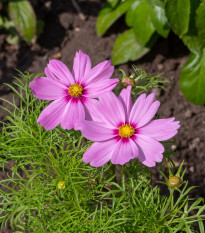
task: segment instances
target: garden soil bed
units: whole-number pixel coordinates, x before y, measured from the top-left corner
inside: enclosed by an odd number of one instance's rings
[[[45,23],[44,31],[38,40],[37,44],[31,45],[27,45],[24,43],[17,47],[6,43],[6,32],[0,30],[0,97],[8,100],[12,100],[12,91],[2,83],[12,83],[14,76],[18,76],[17,69],[23,72],[28,71],[34,73],[42,73],[50,58],[54,58],[61,59],[71,70],[75,52],[80,49],[89,55],[94,65],[102,61],[110,58],[113,44],[120,31],[126,27],[122,25],[123,21],[115,24],[103,38],[96,36],[95,26],[98,12],[102,7],[105,1],[95,0],[79,0],[78,2],[85,18],[80,17],[70,1],[65,0],[59,1],[58,0],[46,1],[42,0],[38,1],[31,1],[39,19],[42,19]],[[161,105],[158,113],[160,118],[173,116],[182,123],[178,134],[174,137],[175,144],[172,145],[173,151],[172,157],[177,167],[183,159],[188,170],[185,178],[189,180],[189,184],[200,186],[192,194],[193,197],[205,196],[205,155],[204,151],[205,145],[205,106],[196,106],[186,100],[179,89],[179,82],[180,70],[188,58],[189,52],[179,39],[171,33],[168,39],[159,39],[150,53],[145,56],[140,60],[116,67],[115,76],[120,74],[118,70],[120,68],[124,69],[128,74],[132,73],[131,65],[134,64],[139,67],[152,74],[161,74],[170,80],[170,84],[166,92],[159,89],[153,90],[160,101]],[[163,178],[159,174],[157,168],[150,168],[153,175],[153,183]],[[7,113],[2,110],[0,112],[0,120],[5,122]],[[9,166],[5,172],[0,171],[0,178],[4,179],[9,171]],[[9,228],[5,228],[2,232],[12,232]],[[8,107],[8,105],[0,101],[1,105]]]

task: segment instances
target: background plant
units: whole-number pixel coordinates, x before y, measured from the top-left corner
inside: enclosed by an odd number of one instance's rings
[[[41,21],[37,21],[35,13],[29,1],[27,0],[4,0],[0,3],[2,7],[2,8],[0,12],[0,28],[4,28],[5,29],[9,32],[9,36],[7,38],[7,42],[13,44],[17,44],[20,42],[20,38],[27,42],[28,43],[34,43],[36,40],[38,32],[39,31],[41,30],[43,25]]]
[[[204,65],[205,57],[205,6],[204,1],[196,0],[124,0],[107,0],[105,7],[99,12],[96,28],[98,35],[102,36],[118,18],[125,14],[125,22],[129,29],[127,30],[118,37],[115,42],[112,54],[112,60],[115,65],[138,59],[150,51],[151,48],[159,36],[167,38],[171,29],[180,38],[190,51],[190,57],[182,69],[180,79],[180,88],[186,98],[196,104],[205,104],[205,97],[203,87],[205,84],[205,69]]]
[[[21,74],[22,80],[18,78],[15,82],[17,89],[8,84],[15,94],[12,102],[6,102],[12,107],[6,110],[9,114],[7,122],[3,123],[2,132],[0,136],[0,166],[4,171],[6,163],[15,162],[7,174],[7,178],[0,181],[0,223],[2,227],[9,222],[15,232],[106,232],[161,232],[205,232],[203,223],[205,206],[202,198],[195,200],[189,198],[188,193],[194,187],[189,187],[186,180],[178,189],[168,188],[171,196],[167,197],[161,194],[158,186],[152,188],[150,184],[151,179],[149,169],[136,160],[124,167],[110,164],[99,168],[95,168],[82,162],[82,155],[92,143],[81,137],[80,132],[71,130],[67,131],[58,127],[50,131],[46,131],[38,125],[37,118],[46,103],[35,98],[28,87],[33,75],[28,74]],[[59,189],[58,185],[60,181],[64,181],[65,188]],[[182,165],[178,171],[172,173],[180,176]],[[165,155],[165,160],[170,160],[168,151]],[[15,102],[17,96],[20,102],[18,106]],[[174,197],[172,192],[178,192],[178,196]],[[115,176],[121,172],[121,177]]]

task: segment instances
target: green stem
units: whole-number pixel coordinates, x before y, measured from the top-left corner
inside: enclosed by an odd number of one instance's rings
[[[124,168],[125,165],[122,165],[121,168],[121,182],[123,191],[125,191],[125,168],[124,170],[125,166]]]
[[[173,187],[171,191],[170,190],[170,195],[165,207],[164,208],[161,213],[161,217],[160,215],[161,218],[164,217],[165,214],[172,200],[174,192],[175,189]]]
[[[82,134],[79,138],[78,143],[76,147],[77,150],[79,150],[79,148],[80,148],[83,137],[83,136]]]

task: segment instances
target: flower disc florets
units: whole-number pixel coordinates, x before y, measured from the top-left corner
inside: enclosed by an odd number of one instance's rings
[[[123,138],[128,138],[132,137],[135,132],[135,129],[129,124],[124,124],[120,126],[119,129],[119,136],[121,136]]]
[[[76,83],[74,84],[72,84],[68,89],[69,94],[73,97],[80,97],[82,95],[83,89],[83,88],[80,84]]]

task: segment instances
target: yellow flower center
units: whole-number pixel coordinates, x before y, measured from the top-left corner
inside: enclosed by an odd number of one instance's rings
[[[83,91],[83,87],[79,84],[75,83],[76,84],[72,84],[68,89],[69,94],[73,97],[77,97],[81,96]]]
[[[122,124],[119,128],[119,135],[123,138],[128,138],[132,136],[133,136],[134,132],[135,134],[135,129],[129,124],[124,124],[123,126]]]

